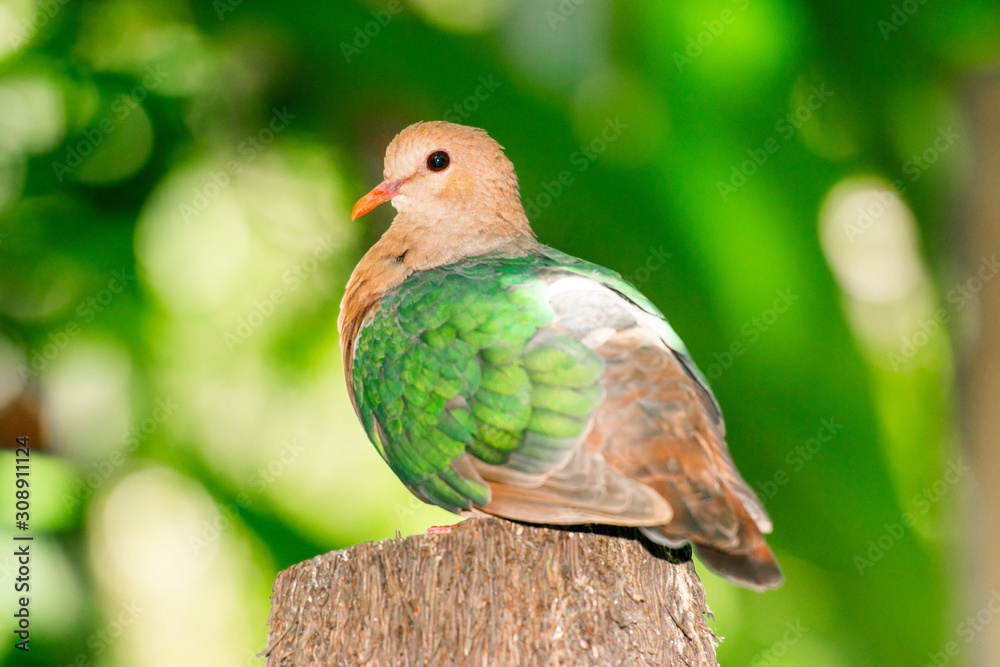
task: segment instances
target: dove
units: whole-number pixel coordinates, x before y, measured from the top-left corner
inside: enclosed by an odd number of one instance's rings
[[[402,130],[386,148],[383,181],[355,204],[351,218],[359,218],[388,200],[398,212],[387,230],[360,260],[350,277],[341,303],[338,327],[348,393],[362,425],[379,454],[410,491],[424,501],[463,516],[488,515],[546,526],[594,524],[635,527],[656,543],[675,548],[690,543],[704,564],[730,581],[755,590],[773,589],[784,581],[779,566],[763,535],[772,532],[772,522],[757,496],[739,474],[728,449],[720,406],[687,349],[659,309],[617,273],[538,243],[522,206],[516,174],[502,147],[483,130],[442,121],[419,122]]]

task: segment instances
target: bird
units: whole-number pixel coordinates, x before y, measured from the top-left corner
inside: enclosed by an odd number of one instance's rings
[[[343,296],[337,321],[348,394],[360,422],[377,451],[404,485],[421,500],[463,516],[492,515],[519,522],[555,526],[594,524],[637,528],[653,542],[673,548],[691,544],[705,566],[736,584],[762,592],[783,583],[781,570],[763,535],[772,532],[772,521],[761,502],[739,473],[727,447],[721,407],[684,344],[657,306],[615,272],[539,243],[522,206],[516,173],[502,146],[481,129],[440,121],[427,121],[407,126],[387,145],[383,181],[354,204],[352,220],[389,201],[397,212],[389,227],[353,269]]]

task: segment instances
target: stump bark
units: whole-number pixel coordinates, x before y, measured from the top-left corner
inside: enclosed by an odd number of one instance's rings
[[[1000,502],[992,491],[1000,484],[1000,459],[995,455],[1000,438],[1000,422],[996,417],[996,404],[1000,389],[1000,349],[997,345],[996,333],[1000,327],[1000,282],[991,266],[1000,252],[1000,123],[1000,74],[985,71],[973,80],[969,96],[969,137],[965,140],[971,152],[973,180],[968,203],[958,208],[957,218],[966,223],[959,233],[964,238],[956,264],[961,267],[958,284],[968,290],[976,284],[967,282],[973,278],[982,281],[975,289],[977,305],[966,309],[976,313],[968,321],[978,320],[965,331],[959,326],[957,340],[965,443],[980,496],[967,524],[969,552],[977,566],[968,569],[967,597],[960,616],[974,616],[990,605],[995,591],[1000,589],[1000,561],[996,558],[1000,547]],[[1000,665],[1000,631],[976,632],[977,657],[981,665]],[[969,312],[953,318],[961,321]],[[973,330],[975,335],[961,336]]]
[[[716,637],[706,624],[707,609],[702,586],[690,558],[690,549],[667,550],[638,537],[638,531],[602,527],[594,530],[523,525],[494,518],[465,520],[446,534],[429,534],[360,545],[313,558],[279,573],[273,588],[266,664],[270,667],[317,665],[596,665],[716,666]]]

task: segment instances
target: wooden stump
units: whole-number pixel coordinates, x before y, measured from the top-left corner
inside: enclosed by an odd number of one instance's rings
[[[969,96],[969,134],[961,138],[972,159],[972,189],[967,200],[949,216],[964,221],[966,226],[955,233],[965,242],[955,264],[960,267],[955,283],[947,282],[945,289],[960,285],[976,294],[976,303],[967,309],[976,313],[966,323],[977,322],[968,328],[961,325],[969,312],[957,313],[958,307],[949,311],[958,323],[956,340],[959,362],[958,379],[962,396],[962,413],[966,447],[975,479],[975,486],[982,490],[979,503],[965,505],[967,509],[974,509],[968,522],[967,546],[977,565],[968,571],[966,586],[968,598],[959,616],[974,616],[992,604],[992,596],[1000,587],[1000,561],[996,558],[1000,545],[1000,504],[993,495],[1000,478],[1000,460],[996,455],[997,443],[1000,439],[1000,423],[996,418],[996,401],[1000,387],[1000,351],[996,343],[996,333],[1000,324],[1000,281],[991,267],[1000,251],[1000,123],[1000,74],[985,70],[971,81]],[[976,656],[982,665],[1000,665],[1000,631],[975,632]],[[971,281],[982,280],[978,287]]]
[[[280,572],[274,584],[267,654],[267,666],[338,665],[602,665],[715,666],[715,636],[706,624],[704,592],[690,560],[690,549],[670,551],[636,538],[637,531],[601,527],[602,532],[522,525],[493,517],[466,520],[446,534],[431,534],[364,544],[319,556]]]

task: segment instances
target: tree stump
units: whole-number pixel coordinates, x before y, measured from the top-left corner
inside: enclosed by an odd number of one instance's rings
[[[462,522],[446,534],[428,534],[364,544],[319,556],[279,572],[273,588],[267,655],[267,667],[317,665],[599,665],[716,666],[714,633],[707,627],[704,591],[690,559],[690,549],[668,550],[638,537],[638,531],[603,527],[593,529],[531,526],[494,518],[475,518]]]

